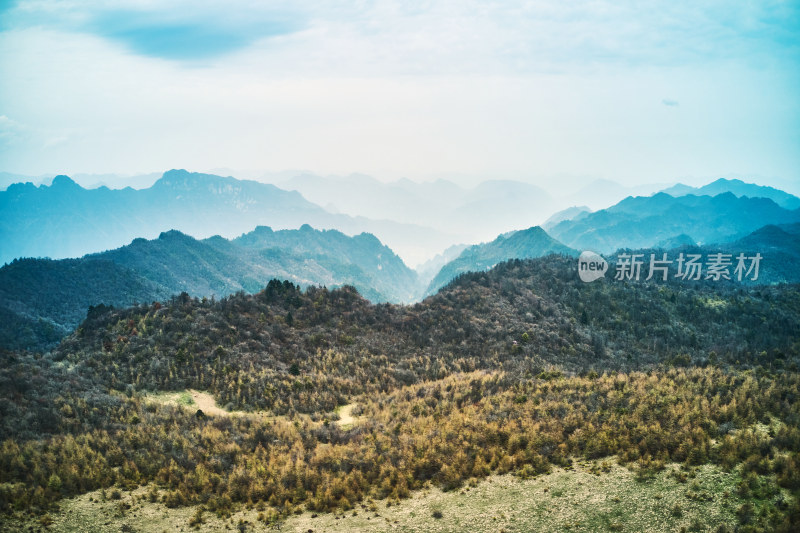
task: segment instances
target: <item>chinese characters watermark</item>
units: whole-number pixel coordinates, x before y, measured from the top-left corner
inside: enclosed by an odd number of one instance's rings
[[[758,281],[760,264],[763,258],[760,253],[750,256],[741,253],[737,255],[725,253],[694,254],[681,252],[676,259],[670,259],[665,251],[659,257],[652,252],[646,260],[648,254],[624,253],[617,254],[615,280],[640,280],[645,270],[647,274],[645,280],[655,279],[665,281],[669,278],[671,266],[675,271],[674,278],[685,280],[706,280],[719,281],[720,279],[741,281],[745,280]],[[608,266],[607,262],[598,254],[586,251],[579,258],[579,277],[586,282],[594,281],[604,276]]]

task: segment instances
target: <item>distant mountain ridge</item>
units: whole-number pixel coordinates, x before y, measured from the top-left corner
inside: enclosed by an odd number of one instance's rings
[[[752,198],[769,198],[781,207],[791,210],[800,208],[800,198],[776,188],[747,183],[739,179],[729,179],[722,178],[701,187],[693,187],[679,183],[661,191],[672,196],[699,195],[705,195],[714,196],[728,192],[732,193],[738,197],[746,196]]]
[[[133,175],[109,173],[98,174],[78,173],[70,176],[71,179],[85,188],[92,189],[104,186],[110,189],[122,189],[129,187],[136,189],[140,189],[152,186],[155,181],[162,177],[162,173],[154,173]],[[7,187],[13,184],[23,184],[29,182],[37,186],[44,185],[50,186],[55,176],[51,174],[47,175],[33,176],[7,172],[0,172],[0,191],[6,190]]]
[[[539,226],[535,226],[528,229],[522,230],[499,236],[491,242],[475,245],[463,250],[457,258],[444,265],[428,286],[426,295],[433,294],[460,274],[486,270],[501,262],[511,259],[525,259],[542,257],[551,254],[559,254],[577,256],[579,252],[564,245],[553,238]]]
[[[49,346],[77,325],[90,305],[128,306],[135,302],[161,300],[184,291],[193,296],[224,296],[238,291],[257,292],[273,277],[300,285],[355,286],[364,297],[375,302],[411,303],[433,293],[464,272],[486,270],[503,261],[559,254],[573,256],[585,249],[608,253],[621,249],[697,249],[766,254],[763,283],[798,281],[800,209],[786,209],[767,197],[738,196],[730,190],[715,196],[689,194],[677,197],[662,192],[648,197],[629,197],[608,208],[594,212],[575,207],[553,215],[549,232],[537,226],[506,232],[491,241],[468,247],[454,246],[422,266],[421,273],[413,272],[381,239],[367,232],[350,237],[338,230],[315,230],[308,222],[315,219],[352,228],[363,225],[401,231],[409,242],[429,231],[424,227],[331,214],[295,192],[253,181],[175,170],[167,172],[148,190],[85,189],[66,176],[55,176],[50,186],[14,185],[0,195],[0,255],[15,247],[75,249],[95,237],[92,246],[122,238],[129,231],[137,236],[125,245],[70,261],[18,260],[0,269],[0,343],[15,342],[17,348]],[[471,197],[476,202],[473,217],[479,219],[480,205],[512,210],[515,191],[537,191],[517,182],[494,181],[475,188]],[[149,239],[150,232],[176,219],[212,236],[198,240],[179,230],[162,231]],[[733,180],[719,180],[705,187],[740,187],[740,192],[767,189]],[[400,180],[395,187],[418,190],[422,185],[447,190],[447,182],[417,184]],[[275,217],[282,226],[255,224],[243,232],[235,232],[243,223]],[[370,177],[353,177],[353,182],[370,183]],[[530,194],[516,198],[524,208]],[[458,199],[465,206],[468,195]],[[216,233],[234,234],[226,239]]]
[[[573,248],[594,250],[609,253],[621,248],[649,248],[660,242],[683,236],[702,244],[728,242],[738,239],[767,224],[786,224],[800,221],[800,209],[790,210],[781,207],[769,198],[738,197],[730,191],[713,197],[689,195],[674,197],[662,192],[648,197],[628,197],[612,207],[589,214],[578,219],[563,221],[551,228],[550,232],[556,239]]]
[[[156,240],[137,239],[125,247],[79,259],[22,259],[0,268],[0,347],[19,349],[45,349],[53,346],[83,320],[90,306],[111,305],[118,307],[163,300],[184,291],[194,296],[222,296],[240,291],[252,293],[260,291],[271,278],[290,280],[299,285],[353,285],[369,300],[405,302],[418,300],[421,288],[415,273],[406,267],[398,257],[371,235],[348,237],[336,231],[319,231],[305,225],[298,230],[274,231],[267,227],[260,227],[236,239],[228,240],[217,236],[200,241],[176,231],[165,232]],[[721,251],[733,254],[763,255],[758,284],[800,283],[800,223],[765,226],[736,241],[700,247],[676,238],[673,259],[678,252],[711,254]],[[558,243],[539,227],[498,236],[493,242],[470,247],[444,266],[428,287],[427,294],[432,294],[458,276],[471,271],[483,271],[507,260],[558,254],[575,257],[578,252]],[[673,248],[669,242],[661,250]],[[649,254],[652,248],[640,250]]]
[[[50,346],[85,319],[88,306],[109,305],[121,307],[161,300],[182,292],[199,297],[221,297],[240,291],[252,293],[262,290],[271,279],[289,280],[300,286],[321,285],[330,287],[353,285],[366,298],[375,302],[409,302],[417,299],[418,285],[416,273],[408,268],[399,257],[372,235],[366,234],[349,237],[335,230],[320,231],[305,225],[299,229],[274,231],[267,227],[260,227],[231,241],[217,236],[200,241],[175,230],[162,233],[157,239],[149,240],[139,238],[124,247],[75,259],[54,260],[44,259],[16,260],[0,269],[0,318],[4,318],[0,327],[0,347],[30,349]]]
[[[542,224],[542,228],[548,231],[553,227],[559,223],[566,220],[576,220],[585,217],[593,211],[586,206],[573,206],[557,212],[552,215]]]
[[[425,263],[417,267],[417,271],[422,289],[425,290],[433,279],[446,264],[454,260],[469,246],[465,244],[460,244],[451,246]]]
[[[635,187],[624,187],[617,183],[606,180],[596,180],[577,193],[566,198],[574,200],[592,201],[593,205],[598,205],[602,208],[608,208],[610,204],[614,204],[627,197],[650,196],[662,192],[674,197],[690,195],[701,196],[705,195],[714,196],[728,192],[732,193],[738,197],[746,196],[752,198],[769,198],[785,209],[793,210],[800,207],[800,198],[784,191],[772,187],[743,182],[742,180],[721,178],[700,187],[693,187],[679,183],[660,190],[654,190],[652,185],[647,185]],[[548,232],[556,225],[565,220],[576,220],[584,217],[593,210],[586,206],[566,208],[551,215],[541,226]],[[612,200],[604,205],[602,202]]]
[[[47,257],[56,258],[77,257],[122,246],[136,238],[154,239],[164,231],[175,229],[199,238],[217,235],[232,238],[260,225],[267,225],[277,229],[292,229],[307,223],[319,228],[336,228],[348,234],[372,233],[396,250],[414,251],[420,248],[439,250],[450,244],[450,238],[431,229],[417,225],[332,214],[305,199],[297,191],[285,191],[271,184],[171,169],[149,188],[112,190],[105,187],[85,189],[66,176],[56,176],[50,186],[35,186],[29,183],[12,185],[0,193],[0,264],[21,257]]]
[[[681,253],[687,256],[691,254],[700,256],[700,263],[704,264],[714,255],[720,253],[727,257],[728,267],[724,269],[732,282],[739,285],[767,285],[800,283],[800,270],[797,266],[800,262],[800,223],[764,226],[741,238],[730,242],[708,244],[700,246],[695,243],[679,238],[662,243],[654,247],[620,250],[616,253],[606,254],[606,259],[615,264],[621,253],[641,255],[643,277],[648,270],[648,264],[651,253],[658,261],[666,253],[666,259],[669,263],[670,278],[677,275],[677,260]],[[757,270],[753,269],[746,276],[744,271],[740,279],[735,271],[740,253],[745,259],[745,268],[750,269],[753,264],[753,257],[760,256]],[[700,280],[705,280],[707,271],[701,269]]]
[[[759,283],[800,283],[800,228],[800,222],[795,224],[773,225],[767,225],[742,238],[735,241],[717,246],[709,246],[708,249],[719,249],[734,254],[744,253],[750,256],[760,253],[763,257],[759,278]]]
[[[251,218],[280,218],[288,227],[326,216],[325,211],[302,198],[301,194],[281,190],[274,186],[176,170],[166,172],[151,188],[140,190],[129,189],[113,190],[103,187],[85,190],[67,176],[57,176],[50,186],[35,187],[31,184],[14,184],[0,194],[0,239],[3,243],[0,253],[0,263],[19,257],[78,257],[90,253],[118,247],[136,238],[154,238],[163,231],[175,229],[198,236],[238,234],[257,225],[241,226]]]

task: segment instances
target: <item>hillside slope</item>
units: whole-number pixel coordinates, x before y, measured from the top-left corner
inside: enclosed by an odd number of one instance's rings
[[[163,232],[174,229],[203,239],[216,235],[233,238],[259,225],[268,225],[276,229],[298,228],[305,223],[320,228],[335,228],[348,234],[372,233],[396,250],[414,255],[426,250],[435,253],[450,244],[448,237],[434,230],[418,225],[333,214],[306,200],[297,191],[286,191],[270,184],[181,170],[169,170],[149,188],[138,190],[129,188],[114,190],[104,187],[85,189],[66,176],[55,176],[51,185],[15,184],[0,192],[0,264],[22,257],[73,258],[122,246],[136,238],[154,239]]]
[[[721,178],[701,187],[695,187],[679,184],[661,191],[672,196],[695,195],[708,195],[713,196],[729,192],[739,197],[745,196],[753,198],[769,198],[782,207],[790,210],[800,208],[800,198],[776,188],[743,182],[742,180]]]
[[[244,508],[256,510],[239,529],[276,527],[305,510],[312,514],[331,512],[382,523],[383,509],[433,485],[458,497],[492,474],[511,474],[526,480],[560,468],[571,472],[578,460],[602,481],[614,462],[626,467],[639,486],[668,483],[670,508],[654,496],[649,517],[629,523],[621,507],[597,517],[603,529],[644,528],[659,517],[684,517],[684,506],[692,506],[692,530],[737,522],[770,531],[797,531],[800,485],[796,406],[800,337],[800,286],[752,287],[727,282],[580,282],[574,258],[552,255],[545,258],[504,262],[491,270],[461,275],[436,295],[415,306],[368,303],[351,288],[301,290],[289,282],[272,281],[257,295],[236,294],[213,302],[182,295],[167,302],[120,310],[98,309],[57,350],[41,356],[0,351],[0,478],[0,523],[9,516],[30,522],[31,513],[55,512],[58,499],[101,489],[86,505],[99,517],[111,501],[120,516],[140,516],[147,508],[206,529]],[[186,389],[202,391],[224,409],[163,404],[158,397],[190,395]],[[573,499],[556,486],[546,508],[570,513],[569,526],[577,524]],[[350,428],[337,425],[336,407],[348,404],[358,419]],[[726,473],[724,484],[696,473],[702,464]],[[726,513],[698,514],[694,501]]]
[[[0,311],[6,318],[0,328],[0,346],[17,349],[48,349],[82,321],[89,306],[102,304],[123,307],[138,303],[150,303],[184,292],[194,297],[222,297],[239,291],[258,292],[273,278],[287,279],[300,286],[318,285],[333,287],[352,284],[366,297],[375,302],[407,302],[415,299],[417,288],[416,274],[374,236],[366,234],[349,237],[335,230],[319,231],[305,225],[299,230],[274,231],[264,226],[230,241],[217,236],[201,241],[177,231],[169,231],[152,240],[137,239],[127,246],[78,259],[57,260],[41,259],[19,260],[0,268]]]
[[[499,236],[493,241],[472,246],[465,249],[454,259],[443,266],[429,284],[426,291],[426,295],[432,295],[439,289],[460,274],[467,272],[487,270],[497,264],[510,259],[523,259],[540,257],[551,254],[577,255],[576,251],[571,249],[552,238],[541,227],[537,226]]]
[[[684,235],[701,244],[729,242],[741,238],[767,224],[786,224],[800,222],[800,209],[786,210],[767,198],[736,197],[732,192],[712,196],[696,196],[692,195],[673,197],[662,192],[650,197],[630,197],[609,208],[592,213],[575,220],[562,221],[549,230],[552,236],[570,247],[607,253],[622,248],[649,248],[660,242]]]
[[[603,281],[585,284],[578,279],[575,258],[552,255],[541,259],[507,261],[486,272],[462,274],[437,294],[414,306],[372,305],[351,288],[332,291],[310,287],[305,293],[289,282],[273,281],[257,295],[235,295],[214,303],[183,297],[164,310],[150,305],[112,313],[87,322],[59,348],[59,353],[101,380],[104,368],[87,362],[113,356],[121,374],[135,378],[142,387],[212,390],[223,405],[230,403],[238,409],[269,409],[281,413],[290,408],[307,412],[333,409],[342,398],[477,369],[539,374],[550,365],[573,371],[640,368],[677,358],[685,362],[707,360],[712,350],[725,361],[760,361],[760,352],[794,354],[800,328],[800,294],[796,285],[749,287],[738,282],[686,281],[670,278],[665,282]],[[319,394],[311,396],[293,387],[293,365]],[[232,380],[216,380],[209,368],[232,372]]]

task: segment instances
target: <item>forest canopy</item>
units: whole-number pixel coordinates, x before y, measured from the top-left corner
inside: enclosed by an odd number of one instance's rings
[[[555,466],[568,467],[575,458],[615,458],[645,480],[670,462],[692,465],[712,463],[761,477],[746,488],[764,512],[748,519],[749,527],[788,528],[798,504],[778,503],[782,491],[800,490],[800,413],[797,406],[800,293],[797,286],[744,287],[733,283],[579,282],[571,258],[552,256],[543,259],[506,262],[487,272],[462,275],[433,297],[413,306],[371,305],[353,289],[301,288],[275,279],[256,295],[237,294],[215,301],[179,295],[167,301],[124,309],[95,308],[79,329],[47,355],[4,352],[0,377],[2,428],[0,505],[5,513],[28,509],[48,510],[58,498],[99,488],[151,486],[155,498],[171,506],[198,505],[223,515],[242,503],[263,502],[271,507],[264,520],[272,520],[301,508],[324,511],[348,509],[367,498],[403,498],[429,482],[448,490],[495,472],[535,477]],[[228,417],[200,416],[190,409],[148,401],[153,392],[207,390],[223,408],[254,414]],[[349,428],[336,425],[335,409],[355,402],[361,422]]]

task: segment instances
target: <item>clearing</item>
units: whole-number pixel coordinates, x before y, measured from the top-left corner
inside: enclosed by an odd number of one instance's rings
[[[250,412],[242,411],[228,411],[220,407],[211,393],[190,389],[185,391],[173,392],[161,392],[147,394],[146,399],[164,405],[182,406],[193,410],[200,409],[204,414],[212,416],[252,416],[267,417],[275,419],[282,418],[265,411]],[[353,416],[353,410],[357,407],[356,402],[338,407],[335,412],[340,416],[336,423],[343,429],[349,429],[364,417],[358,416]],[[302,417],[309,418],[308,415],[298,415]]]
[[[190,389],[186,391],[176,392],[164,392],[147,395],[147,399],[166,405],[178,405],[202,410],[204,414],[213,416],[250,415],[256,414],[242,411],[227,411],[218,406],[213,396],[206,392]]]
[[[343,428],[348,428],[353,426],[357,422],[362,418],[358,416],[354,417],[352,413],[357,404],[352,403],[339,407],[336,412],[337,412],[339,416],[338,425]]]

